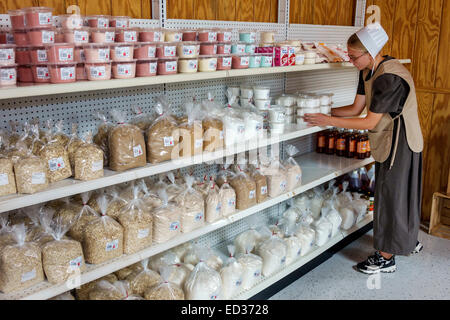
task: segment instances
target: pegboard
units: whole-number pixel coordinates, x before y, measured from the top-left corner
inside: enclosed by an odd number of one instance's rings
[[[354,33],[360,29],[360,27],[346,26],[337,26],[319,25],[297,24],[290,24],[287,28],[287,40],[300,40],[304,42],[323,42],[330,45],[336,45],[341,44],[345,46],[349,37]]]

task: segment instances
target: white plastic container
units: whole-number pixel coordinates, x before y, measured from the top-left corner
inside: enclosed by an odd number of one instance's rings
[[[240,87],[228,86],[227,89],[231,90],[232,95],[237,97],[240,96]]]
[[[285,123],[288,124],[293,123],[294,121],[294,115],[286,115],[285,119]]]
[[[274,31],[264,31],[260,33],[260,41],[266,43],[273,43],[275,40],[275,36],[276,32]]]
[[[320,97],[320,105],[322,106],[326,106],[331,105],[332,101],[332,98],[334,94],[330,93],[325,93],[327,94],[321,94]]]
[[[269,110],[269,119],[271,123],[284,123],[286,115],[285,112],[284,108],[283,108],[279,106],[272,106]]]
[[[312,51],[304,51],[305,59],[313,59],[315,60],[317,55],[316,52]]]
[[[200,52],[200,43],[195,41],[187,42],[188,41],[184,41],[177,44],[177,53],[179,58],[184,59],[196,58],[199,56]]]
[[[265,100],[270,99],[270,87],[256,86],[254,88],[253,86],[254,99],[259,100]]]
[[[294,114],[294,106],[290,106],[285,108],[285,112],[286,116],[289,116]]]
[[[299,108],[301,107],[297,108],[297,116],[299,116],[303,117],[305,113],[304,110],[304,108]]]
[[[304,114],[319,113],[320,113],[320,108],[316,108],[306,107],[307,108],[303,108],[303,110]]]
[[[182,37],[183,33],[181,31],[175,30],[170,30],[166,29],[165,31],[164,29],[164,42],[177,42],[182,41]]]
[[[270,98],[268,99],[255,99],[254,102],[255,106],[260,110],[269,110],[271,104],[271,100]]]
[[[276,104],[282,106],[287,107],[295,105],[296,101],[295,95],[283,94],[275,99],[276,103]]]
[[[298,125],[305,126],[307,125],[307,122],[304,121],[303,117],[297,117],[296,122]]]
[[[320,113],[327,114],[331,114],[331,105],[327,105],[329,106],[321,106],[320,109]]]
[[[1,44],[0,47],[0,64],[5,65],[14,65],[15,63],[15,50],[16,46],[13,44]]]
[[[241,98],[245,98],[249,99],[253,98],[254,95],[253,88],[249,86],[241,86],[240,89],[240,94]]]
[[[316,64],[316,59],[306,59],[305,57],[304,64],[305,65],[309,65]]]
[[[17,65],[15,64],[13,65],[0,65],[0,87],[14,85],[16,85],[17,81]]]

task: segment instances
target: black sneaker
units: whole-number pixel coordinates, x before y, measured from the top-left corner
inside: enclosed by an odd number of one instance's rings
[[[377,250],[374,255],[368,257],[368,259],[358,264],[357,264],[356,268],[361,272],[368,274],[373,274],[381,272],[390,273],[395,272],[396,268],[395,260],[395,256],[392,256],[389,260],[384,258]]]
[[[412,252],[411,251],[410,255],[414,255],[417,254],[423,250],[423,246],[421,242],[417,241],[416,246]]]

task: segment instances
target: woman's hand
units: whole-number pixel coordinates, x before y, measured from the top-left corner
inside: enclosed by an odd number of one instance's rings
[[[327,126],[331,126],[332,124],[331,123],[332,117],[325,114],[319,113],[312,113],[308,114],[304,114],[304,121],[308,123],[308,126],[320,126],[322,127]]]

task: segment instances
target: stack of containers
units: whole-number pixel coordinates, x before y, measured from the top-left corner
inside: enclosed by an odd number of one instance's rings
[[[258,109],[261,113],[263,117],[263,128],[268,130],[269,126],[269,110],[271,106],[270,89],[270,87],[257,86],[253,87],[254,100],[254,104]]]
[[[198,71],[203,72],[212,72],[217,70],[218,59],[217,54],[218,47],[217,38],[217,30],[207,29],[202,30],[198,30],[197,38],[200,44],[200,55],[198,59]]]
[[[296,95],[286,94],[282,94],[281,96],[277,97],[275,101],[277,105],[278,105],[284,108],[284,112],[285,116],[284,120],[286,124],[294,123],[295,108],[297,97]]]
[[[136,63],[137,59],[134,58],[135,45],[137,44],[140,30],[137,28],[132,28],[127,25],[129,24],[120,24],[123,27],[115,28],[115,43],[111,47],[111,51],[112,63],[111,67],[112,73],[112,77],[118,79],[125,79],[134,78],[136,75]],[[110,26],[114,23],[114,19],[110,20]]]
[[[297,40],[288,40],[290,41],[286,41],[286,42],[289,46],[293,48],[293,51],[295,55],[295,65],[303,65],[304,63],[305,58],[305,54],[301,46],[301,41]]]
[[[156,34],[154,36],[154,41],[158,40],[158,35],[163,42],[156,43],[156,48],[155,52],[157,60],[157,75],[165,75],[176,74],[178,71],[178,63],[177,46],[182,40],[182,32],[178,30],[160,29],[160,35]],[[151,34],[148,35],[151,37]]]
[[[157,46],[161,44],[164,39],[165,35],[164,30],[160,29],[140,28],[138,31],[138,37],[139,43],[136,43],[134,49],[134,59],[136,59],[136,77],[142,77],[155,76],[158,72],[158,60],[156,57],[156,52]],[[168,74],[174,73],[173,72],[174,61],[168,64],[167,69],[165,62],[162,72],[168,70]]]
[[[240,97],[239,95],[240,104],[243,105],[247,103],[253,103],[254,92],[253,91],[253,86],[246,84],[242,84],[240,87]]]
[[[332,93],[323,93],[321,94],[320,95],[320,111],[321,113],[330,115],[331,113],[332,104],[333,104],[332,98],[334,94]]]
[[[232,55],[231,57],[232,49],[232,31],[229,29],[217,29],[217,58],[217,70],[230,70],[232,67]]]
[[[304,94],[299,94],[297,100],[297,124],[304,125],[306,125],[306,123],[303,119],[304,114],[311,113],[320,113],[321,111],[320,104],[321,106],[321,101],[320,96],[312,93],[306,93]]]

